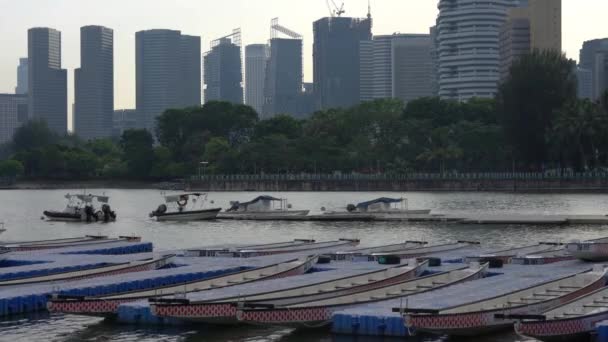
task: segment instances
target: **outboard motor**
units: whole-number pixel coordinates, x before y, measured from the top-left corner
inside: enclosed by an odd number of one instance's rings
[[[112,211],[110,206],[108,204],[104,204],[102,207],[102,211],[103,217],[104,222],[107,223],[116,219],[116,215],[114,211]]]
[[[158,206],[158,207],[155,211],[151,212],[149,216],[151,217],[155,217],[156,216],[161,215],[167,212],[168,209],[166,205],[164,204],[162,204]]]
[[[348,204],[346,208],[346,210],[350,213],[355,212],[357,208],[356,207],[354,204]]]
[[[97,216],[93,209],[93,207],[89,205],[88,205],[83,209],[85,210],[86,222],[91,223],[89,222],[93,222],[93,220],[97,221]]]

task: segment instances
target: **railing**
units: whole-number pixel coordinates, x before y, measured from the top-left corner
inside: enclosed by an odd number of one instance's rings
[[[229,181],[416,181],[439,180],[449,181],[484,180],[519,180],[523,181],[550,180],[608,180],[608,172],[586,172],[582,173],[570,172],[564,172],[560,173],[552,172],[539,173],[533,172],[519,172],[515,173],[505,172],[496,172],[492,173],[419,173],[397,174],[282,174],[245,174],[223,175],[213,175],[191,176],[190,181],[220,181],[224,182]]]

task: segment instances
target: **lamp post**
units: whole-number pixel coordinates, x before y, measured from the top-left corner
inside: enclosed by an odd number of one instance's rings
[[[202,180],[202,169],[208,165],[210,163],[206,161],[202,161],[200,162],[199,163],[199,180],[203,181]]]

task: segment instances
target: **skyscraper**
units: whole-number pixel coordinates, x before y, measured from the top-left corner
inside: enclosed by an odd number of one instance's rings
[[[33,28],[28,30],[28,102],[29,118],[36,118],[46,121],[50,129],[59,134],[65,134],[68,128],[67,117],[67,71],[61,68],[61,32],[48,28]]]
[[[561,53],[562,49],[562,26],[561,24],[562,12],[561,0],[530,0],[521,2],[518,7],[509,9],[506,22],[503,25],[500,32],[500,68],[501,78],[504,79],[508,74],[509,68],[514,61],[521,56],[529,53],[534,50],[553,50]]]
[[[81,28],[81,67],[74,72],[75,78],[74,128],[76,134],[86,140],[111,137],[114,106],[114,71],[113,64],[114,60],[113,47],[113,30],[100,26],[86,26]]]
[[[20,62],[17,71],[17,86],[15,89],[15,94],[27,94],[28,90],[28,58],[20,58]]]
[[[373,41],[365,41],[361,43],[361,86],[362,101],[386,98],[398,98],[406,102],[420,97],[433,96],[432,81],[431,39],[429,34],[394,34],[388,35],[374,36]]]
[[[200,92],[201,86],[200,79],[200,37],[186,36],[179,31],[158,29],[136,32],[136,99],[137,113],[139,117],[138,126],[154,132],[156,123],[154,119],[168,109],[195,106],[200,106]]]
[[[440,0],[438,7],[440,12],[437,21],[437,27],[439,75],[439,95],[443,98],[465,101],[473,97],[493,98],[497,92],[499,77],[499,32],[507,16],[507,9],[519,4],[519,0],[497,0],[482,2],[467,0]]]
[[[362,19],[343,17],[328,17],[317,20],[313,25],[314,35],[313,53],[314,81],[314,91],[317,109],[324,109],[336,107],[348,107],[358,104],[360,99],[360,47],[362,41],[367,41],[372,39],[371,29],[372,23],[371,17]]]
[[[606,70],[606,61],[608,61],[608,38],[597,39],[584,42],[583,46],[580,52],[579,66],[583,69],[588,70],[591,74],[591,99],[596,100],[608,89],[608,78],[605,76],[608,74],[608,70]]]
[[[305,115],[304,109],[301,105],[303,92],[302,55],[302,39],[274,38],[270,40],[270,57],[266,71],[265,88],[264,118],[272,117],[278,114],[289,114],[298,117]]]
[[[242,71],[240,36],[240,31],[236,31],[233,35],[215,40],[211,44],[211,50],[204,55],[204,85],[205,83],[204,97],[205,103],[212,101],[225,101],[239,104],[243,104]]]
[[[20,126],[27,120],[28,114],[28,97],[24,94],[0,94],[0,145],[11,141],[16,130]]]
[[[255,109],[257,113],[262,114],[264,101],[264,85],[266,73],[266,67],[268,60],[268,56],[269,52],[268,45],[264,44],[252,44],[246,46],[245,51],[245,103]]]

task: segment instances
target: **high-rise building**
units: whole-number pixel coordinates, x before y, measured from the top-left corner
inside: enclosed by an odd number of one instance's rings
[[[225,101],[239,104],[243,104],[242,71],[240,36],[240,31],[236,31],[233,35],[216,40],[211,43],[211,50],[206,53],[204,57],[204,82],[205,86],[204,93],[204,99],[205,103],[212,101]]]
[[[433,96],[432,72],[433,64],[431,59],[432,43],[430,35],[424,34],[405,34],[395,36],[392,42],[392,85],[392,97],[400,99],[405,103],[421,97],[428,97]]]
[[[264,85],[269,52],[268,45],[264,44],[252,44],[246,46],[245,51],[245,103],[255,109],[257,113],[262,114],[264,101]]]
[[[302,39],[272,38],[270,41],[270,56],[266,70],[265,87],[265,100],[263,114],[263,118],[268,118],[280,114],[287,114],[300,117],[306,114],[301,105],[303,89]]]
[[[439,70],[438,72],[439,64],[439,56],[438,39],[437,28],[438,27],[434,26],[430,28],[431,49],[430,50],[431,72],[431,88],[432,96],[437,97],[439,92]]]
[[[314,35],[313,53],[314,83],[314,91],[317,109],[325,109],[339,107],[348,107],[358,104],[361,98],[360,83],[360,64],[361,42],[372,40],[372,35],[371,31],[372,23],[371,15],[366,18],[328,17],[317,20],[313,25]]]
[[[21,125],[27,121],[28,115],[28,96],[25,94],[0,94],[0,145],[11,141],[15,132]]]
[[[116,138],[121,137],[124,131],[132,129],[137,129],[142,127],[138,127],[138,119],[137,110],[133,109],[121,109],[113,111],[112,136]]]
[[[83,139],[88,140],[112,137],[112,120],[114,105],[114,75],[113,30],[100,26],[86,26],[81,28],[81,67],[74,72],[75,88],[75,99],[73,116],[75,133]]]
[[[532,50],[550,50],[561,52],[562,50],[561,0],[528,0],[520,2],[519,7],[509,9],[506,22],[502,26],[500,34],[500,67],[501,79],[504,79],[508,74],[509,68],[516,59],[523,55],[529,54]]]
[[[17,70],[17,86],[15,89],[15,94],[27,94],[28,90],[28,58],[20,58],[19,63]]]
[[[608,61],[608,38],[603,39],[597,39],[584,42],[582,49],[580,51],[580,55],[579,64],[580,68],[587,70],[591,73],[591,99],[594,100],[598,99],[608,88],[608,77],[607,79],[608,70],[606,70],[606,61]]]
[[[410,101],[416,98],[432,96],[432,71],[431,48],[432,44],[430,36],[426,34],[394,34],[390,35],[375,36],[372,41],[365,41],[361,43],[361,83],[360,87],[362,101],[386,98],[398,98],[406,102]]]
[[[43,119],[47,123],[50,129],[59,134],[66,134],[68,129],[67,114],[67,71],[61,68],[61,32],[50,28],[33,28],[28,30],[28,104],[29,118]]]
[[[157,117],[167,109],[194,106],[200,106],[201,83],[200,70],[200,37],[182,35],[178,30],[151,30],[136,32],[136,101],[137,113],[139,117],[138,126],[154,132]]]
[[[464,101],[474,97],[491,98],[497,93],[499,77],[499,32],[507,17],[507,9],[519,5],[519,0],[497,0],[482,2],[467,0],[440,0],[438,7],[440,12],[437,21],[437,27],[439,75],[439,95],[443,98]]]
[[[578,66],[576,70],[577,76],[577,84],[578,88],[577,90],[578,98],[583,99],[587,99],[591,100],[592,98],[593,81],[592,74],[591,70],[582,68],[583,67]]]

